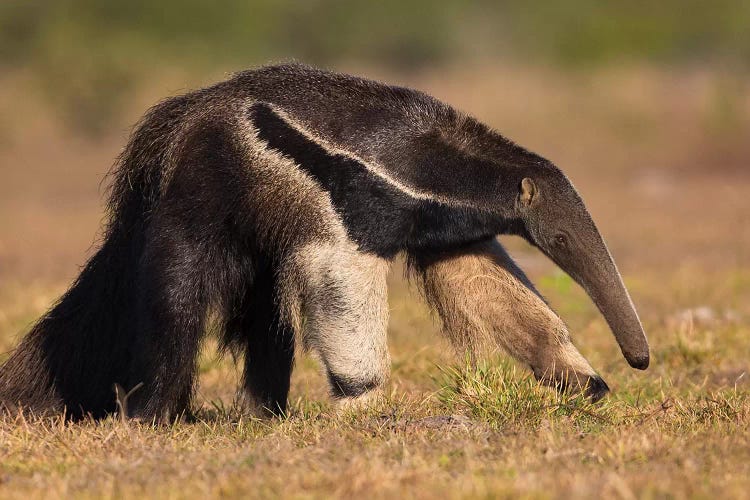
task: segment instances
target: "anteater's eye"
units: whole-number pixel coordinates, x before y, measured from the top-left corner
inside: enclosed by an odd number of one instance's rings
[[[554,241],[555,245],[559,247],[563,247],[567,246],[567,240],[566,236],[562,234],[559,234],[555,236]]]

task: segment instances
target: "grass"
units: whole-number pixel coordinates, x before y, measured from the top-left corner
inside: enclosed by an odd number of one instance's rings
[[[537,384],[527,371],[496,354],[472,368],[447,353],[425,309],[411,298],[403,281],[393,276],[391,344],[395,368],[386,401],[374,409],[337,415],[325,393],[325,384],[315,361],[301,354],[294,377],[289,416],[270,421],[249,418],[232,405],[236,371],[231,360],[214,356],[211,341],[203,357],[196,420],[162,427],[127,421],[115,416],[100,422],[66,423],[61,418],[33,419],[20,417],[0,419],[0,496],[10,498],[35,496],[97,498],[237,496],[300,497],[501,497],[521,495],[533,497],[597,496],[637,497],[742,496],[750,483],[750,393],[747,389],[748,325],[729,323],[704,326],[687,319],[673,327],[664,325],[649,329],[654,350],[653,367],[644,374],[630,370],[611,342],[601,320],[580,335],[602,352],[598,366],[615,392],[596,405],[577,395],[560,395]]]
[[[734,102],[732,128],[718,136],[707,130],[715,81],[709,76],[680,73],[681,86],[674,87],[674,76],[645,71],[568,79],[523,68],[497,73],[487,67],[474,73],[466,70],[417,75],[408,84],[426,89],[498,126],[514,139],[557,160],[579,187],[617,260],[647,329],[652,348],[652,365],[646,373],[629,369],[599,313],[580,289],[535,252],[514,241],[506,241],[519,262],[569,325],[576,344],[614,391],[594,406],[576,395],[559,395],[536,384],[526,369],[493,352],[475,367],[465,365],[440,337],[428,311],[404,283],[396,266],[390,280],[392,378],[383,405],[357,413],[336,414],[317,362],[304,354],[297,357],[287,418],[266,421],[249,418],[233,406],[238,374],[231,358],[219,358],[210,339],[201,358],[195,421],[154,426],[113,417],[98,422],[66,423],[61,418],[0,417],[0,498],[279,497],[305,498],[394,497],[670,498],[745,497],[750,486],[750,236],[748,225],[750,179],[745,168],[750,109]],[[25,121],[0,144],[0,312],[0,353],[5,353],[66,287],[87,251],[102,212],[97,183],[124,140],[120,131],[95,143],[72,139],[42,112],[23,114],[23,87],[9,78],[0,108]],[[747,81],[739,94],[749,96]]]

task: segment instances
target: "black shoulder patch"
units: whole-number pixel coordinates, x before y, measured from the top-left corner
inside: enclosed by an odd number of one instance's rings
[[[250,107],[250,116],[260,138],[271,148],[288,157],[329,192],[335,208],[344,223],[349,235],[363,250],[388,258],[392,257],[402,249],[411,229],[412,223],[410,215],[418,201],[376,177],[360,161],[343,155],[331,153],[315,141],[311,140],[291,126],[268,105],[263,103],[256,103]]]
[[[492,214],[463,207],[451,207],[439,202],[414,198],[398,189],[372,173],[359,161],[345,155],[332,153],[294,128],[265,103],[256,103],[249,108],[250,118],[260,137],[268,146],[294,161],[299,167],[314,179],[329,193],[335,209],[341,218],[349,235],[362,250],[390,259],[401,251],[429,247],[454,246],[483,239],[504,232],[502,221]]]

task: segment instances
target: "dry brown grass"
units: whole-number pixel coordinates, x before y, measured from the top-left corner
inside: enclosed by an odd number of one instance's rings
[[[315,361],[301,355],[294,375],[290,416],[282,421],[260,422],[240,416],[231,406],[237,374],[230,359],[218,360],[209,341],[202,361],[197,422],[157,427],[114,419],[71,425],[58,420],[0,419],[0,497],[200,497],[204,496],[381,497],[511,497],[631,497],[746,496],[750,483],[750,200],[750,83],[735,76],[688,70],[669,72],[635,68],[569,76],[521,68],[464,68],[438,74],[415,75],[406,80],[482,118],[522,144],[543,153],[565,168],[581,191],[611,247],[640,310],[653,347],[652,367],[645,373],[629,370],[605,325],[583,293],[535,252],[511,240],[515,256],[570,325],[575,342],[613,388],[613,395],[594,407],[574,398],[561,398],[535,385],[522,370],[497,357],[478,369],[467,369],[449,351],[425,309],[405,285],[396,267],[391,280],[391,347],[394,365],[388,402],[369,413],[334,415]],[[0,111],[20,124],[0,128],[0,353],[12,348],[18,337],[64,288],[84,259],[101,216],[99,180],[124,142],[126,125],[144,109],[140,101],[111,135],[95,144],[71,137],[38,108],[18,77],[6,77]],[[180,87],[174,76],[143,94],[142,102]]]

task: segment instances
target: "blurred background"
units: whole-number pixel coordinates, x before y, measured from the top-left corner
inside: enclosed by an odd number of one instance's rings
[[[699,313],[715,326],[744,320],[750,310],[750,2],[681,0],[611,2],[576,0],[561,2],[426,0],[403,1],[319,0],[144,1],[96,0],[5,0],[0,3],[0,334],[0,352],[6,351],[25,328],[67,286],[91,252],[102,216],[107,183],[102,180],[127,139],[131,126],[150,105],[167,96],[206,85],[247,67],[290,59],[419,88],[483,120],[513,140],[558,163],[577,185],[605,236],[664,360],[674,345],[670,321]],[[508,242],[513,252],[579,335],[605,327],[581,292],[536,252],[515,241]],[[418,326],[409,317],[414,306],[394,273],[394,335]],[[604,351],[619,363],[613,341],[607,336]],[[734,356],[726,362],[733,371],[741,361]]]

